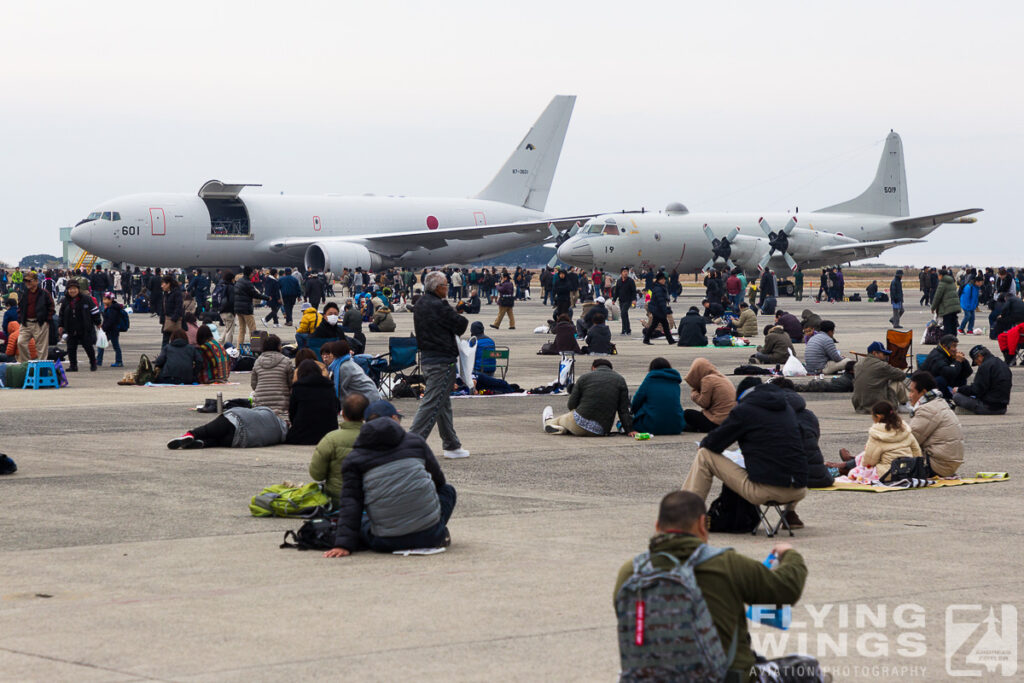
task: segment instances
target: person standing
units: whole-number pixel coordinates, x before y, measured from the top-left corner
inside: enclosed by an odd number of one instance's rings
[[[458,314],[447,301],[448,285],[445,275],[439,271],[432,271],[424,278],[424,293],[414,308],[414,329],[421,355],[421,363],[426,385],[423,397],[409,430],[426,439],[437,424],[443,447],[443,456],[447,458],[463,458],[471,455],[462,445],[455,431],[450,395],[455,379],[459,355],[456,338],[465,332],[469,324],[468,319]]]
[[[110,367],[123,367],[122,352],[119,342],[120,327],[123,316],[127,315],[122,305],[116,302],[116,292],[106,292],[103,296],[105,307],[102,314],[102,329],[108,338],[109,344],[115,352],[115,362],[111,363]],[[97,365],[103,366],[104,349],[97,349]]]
[[[502,276],[502,280],[498,287],[498,313],[494,322],[490,326],[494,329],[500,329],[500,324],[507,313],[509,320],[509,330],[515,330],[515,318],[513,313],[513,309],[515,302],[515,295],[514,286],[509,275],[506,271]]]
[[[571,306],[571,286],[565,269],[559,269],[553,281],[551,293],[555,304],[555,311],[554,316],[556,320],[562,314],[569,315]]]
[[[281,290],[279,281],[277,278],[278,270],[271,268],[268,275],[264,280],[263,287],[264,294],[268,297],[267,301],[271,311],[262,319],[266,323],[272,320],[274,327],[280,327],[278,316],[278,312],[281,307]]]
[[[243,270],[243,276],[235,280],[234,287],[234,313],[236,322],[238,326],[238,346],[247,342],[247,331],[250,336],[255,329],[254,310],[254,299],[266,300],[269,298],[259,293],[251,280],[253,272],[252,266],[245,266]]]
[[[965,284],[959,300],[960,307],[965,315],[959,326],[959,332],[967,334],[973,334],[975,327],[975,314],[979,304],[980,298],[980,292],[983,281],[983,277],[980,274],[972,276],[971,281]]]
[[[618,302],[621,319],[621,335],[631,335],[631,327],[629,319],[629,311],[636,301],[637,290],[635,281],[630,277],[628,268],[622,268],[619,279],[615,284],[612,294],[612,303]]]
[[[78,282],[70,279],[67,286],[66,294],[60,310],[58,335],[67,334],[67,347],[69,363],[68,372],[78,372],[78,347],[82,345],[90,364],[90,371],[96,371],[97,367],[95,352],[96,330],[101,321],[98,306],[93,302],[92,298],[82,294]],[[39,354],[40,360],[45,357]]]
[[[168,274],[162,277],[160,286],[163,294],[161,298],[163,302],[159,319],[163,335],[162,348],[169,343],[172,332],[183,329],[184,303],[180,285],[172,275]]]
[[[20,293],[18,307],[18,319],[20,326],[17,345],[17,356],[19,364],[31,360],[29,344],[30,340],[34,340],[38,359],[46,359],[48,355],[50,324],[55,312],[54,298],[39,286],[39,277],[36,272],[31,271],[24,275],[22,283],[26,289]]]
[[[893,279],[890,283],[890,293],[889,293],[892,309],[892,315],[890,321],[895,329],[901,329],[900,320],[904,310],[904,295],[902,283],[903,271],[898,268]]]
[[[672,329],[667,320],[669,299],[665,284],[666,277],[664,272],[658,272],[651,290],[651,298],[648,304],[648,312],[652,318],[644,333],[643,344],[651,345],[650,338],[655,328],[660,325],[664,331],[667,342],[671,345],[675,344],[672,335]]]
[[[801,269],[798,268],[794,273],[794,296],[796,301],[801,301],[803,297],[804,279],[804,275]]]
[[[311,271],[306,279],[304,291],[304,297],[313,307],[318,309],[324,300],[324,290],[323,283],[315,273]],[[357,278],[362,276],[357,270]],[[362,285],[357,283],[360,290]]]
[[[943,333],[947,335],[956,335],[958,328],[958,316],[961,310],[957,294],[957,288],[953,277],[949,270],[943,268],[940,280],[933,294],[931,309],[936,315],[942,319]]]
[[[292,273],[291,268],[286,268],[282,277],[278,280],[285,319],[285,326],[293,326],[293,309],[296,301],[301,295],[301,290],[298,281]]]

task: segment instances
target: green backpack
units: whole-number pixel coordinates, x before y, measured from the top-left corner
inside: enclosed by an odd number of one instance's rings
[[[138,385],[144,385],[148,383],[156,381],[157,375],[155,368],[151,360],[146,354],[142,354],[135,374],[135,383]]]
[[[286,484],[273,485],[265,488],[257,495],[252,498],[249,507],[251,514],[258,517],[274,516],[279,517],[304,518],[321,517],[330,513],[332,506],[331,500],[321,489],[320,484],[312,482],[298,487],[293,487]]]

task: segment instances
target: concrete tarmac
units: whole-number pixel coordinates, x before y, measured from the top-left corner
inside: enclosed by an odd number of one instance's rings
[[[117,387],[122,369],[74,373],[66,390],[0,391],[0,449],[18,462],[18,474],[0,478],[4,502],[0,538],[0,679],[15,681],[117,681],[408,680],[612,681],[619,668],[612,591],[618,567],[646,548],[662,495],[681,486],[701,436],[585,439],[544,435],[539,415],[546,404],[564,411],[565,396],[455,398],[456,427],[471,458],[441,463],[460,496],[450,526],[453,546],[438,556],[406,558],[366,553],[329,561],[318,553],[278,549],[282,534],[300,521],[250,517],[247,502],[267,484],[307,480],[311,447],[170,451],[165,441],[210,418],[192,410],[220,389],[226,399],[249,395],[249,374],[235,374],[229,387]],[[1010,670],[968,663],[968,655],[986,631],[981,619],[1024,603],[1019,478],[1010,482],[898,493],[810,492],[798,509],[807,526],[790,539],[810,566],[809,579],[789,632],[754,627],[755,647],[772,657],[798,650],[817,655],[839,680],[945,680],[958,671],[979,670],[988,681]],[[1024,376],[1014,368],[1015,390],[1008,416],[961,416],[968,446],[963,472],[1020,470]],[[535,354],[548,335],[534,334],[551,310],[534,301],[516,305],[517,330],[487,331],[512,350],[509,380],[530,388],[555,380],[559,358]],[[752,349],[697,349],[641,344],[637,320],[632,338],[613,335],[620,354],[610,359],[635,391],[652,357],[662,355],[684,374],[693,359],[703,354],[727,373],[746,360]],[[797,314],[807,306],[836,323],[840,349],[864,352],[871,340],[884,340],[889,305],[866,303],[816,304],[781,300]],[[871,418],[853,413],[849,394],[804,395],[820,419],[825,459],[837,460],[839,448],[861,449]],[[145,352],[155,357],[160,342],[156,319],[137,313],[122,341],[129,367]],[[762,559],[774,543],[761,535],[712,535],[712,542]],[[1018,669],[1016,613],[996,628]],[[911,303],[903,320],[919,342],[928,313]],[[689,289],[674,307],[677,319],[700,298]],[[387,334],[368,334],[370,351],[385,352]],[[400,335],[411,331],[411,313],[396,314]],[[409,425],[417,401],[397,401]],[[962,337],[964,350],[978,342],[996,348],[986,337]],[[486,307],[476,319],[490,324],[497,307]],[[436,430],[429,443],[440,454]],[[578,376],[590,365],[579,357]]]

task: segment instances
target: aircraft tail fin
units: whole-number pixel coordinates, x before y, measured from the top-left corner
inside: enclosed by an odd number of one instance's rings
[[[572,96],[555,96],[492,181],[478,194],[477,198],[521,206],[539,211],[544,209],[576,98]]]
[[[822,212],[839,213],[854,213],[901,217],[909,216],[909,203],[903,149],[900,135],[891,131],[886,139],[883,151],[874,180],[868,188],[856,198],[818,210]]]

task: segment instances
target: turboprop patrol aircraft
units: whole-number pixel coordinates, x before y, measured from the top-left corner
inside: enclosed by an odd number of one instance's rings
[[[738,264],[748,274],[769,267],[777,269],[817,268],[875,256],[890,248],[919,242],[943,223],[974,223],[976,218],[967,216],[983,210],[975,208],[910,218],[902,142],[897,132],[889,132],[874,181],[859,197],[809,213],[690,213],[684,205],[672,202],[663,212],[605,214],[596,216],[580,228],[558,235],[557,257],[570,265],[618,270],[624,267],[663,267],[681,272],[694,272],[724,265],[731,268]]]
[[[195,194],[139,194],[120,197],[103,203],[72,229],[71,239],[84,250],[112,261],[153,266],[304,266],[309,270],[339,272],[344,268],[378,269],[398,265],[412,267],[471,262],[549,239],[551,230],[562,234],[590,216],[554,219],[543,213],[575,101],[575,96],[555,96],[489,185],[471,199],[437,199],[388,196],[296,196],[244,193],[247,184],[230,184],[211,179]]]

